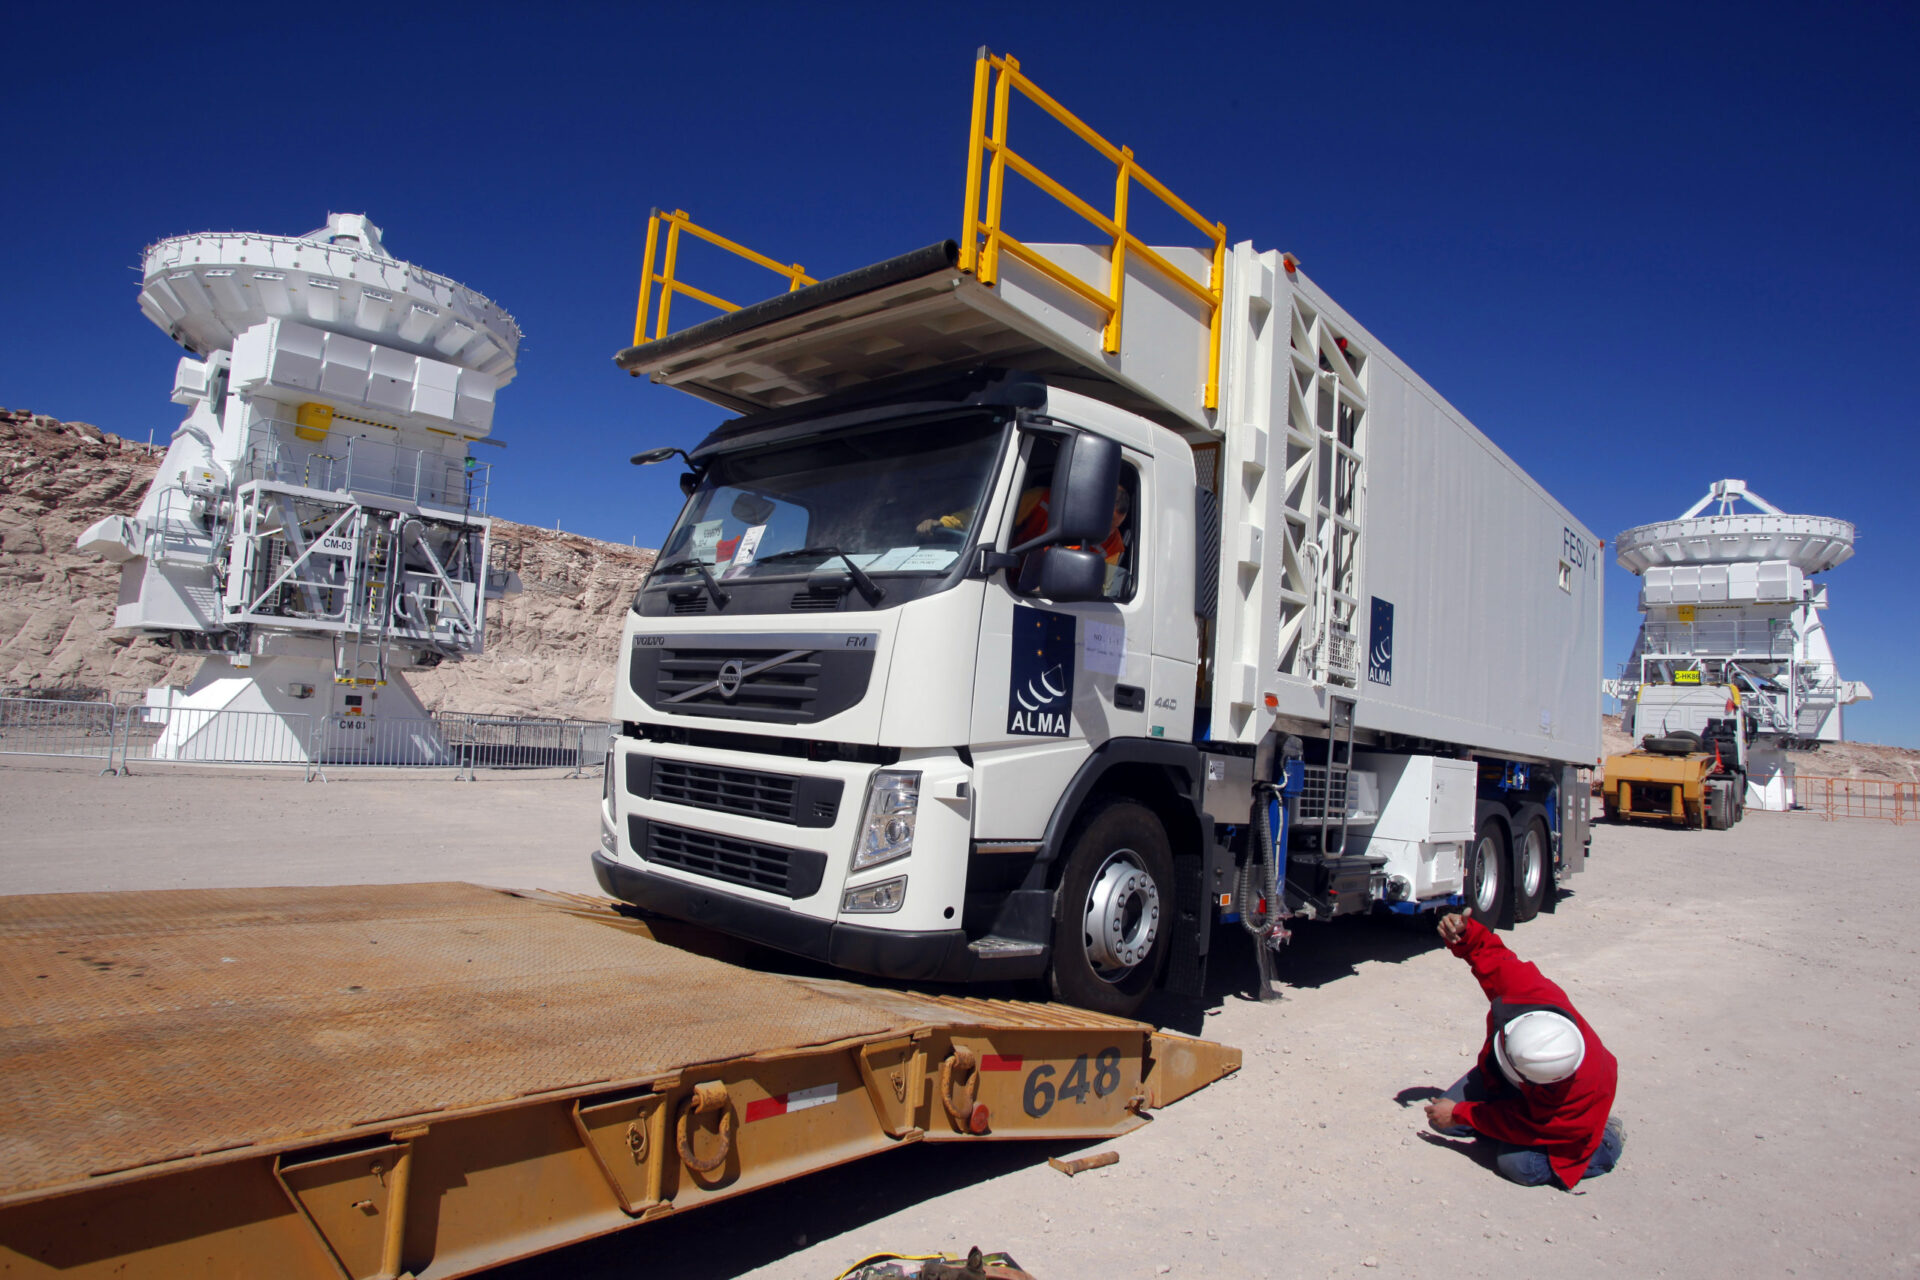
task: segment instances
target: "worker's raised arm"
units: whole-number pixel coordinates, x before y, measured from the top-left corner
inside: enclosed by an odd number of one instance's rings
[[[1509,970],[1520,963],[1491,929],[1472,917],[1470,909],[1443,918],[1439,926],[1440,936],[1450,951],[1467,962],[1489,999],[1498,999],[1510,994]]]
[[[1466,960],[1489,999],[1530,999],[1565,1004],[1566,998],[1559,988],[1544,978],[1533,963],[1522,961],[1509,950],[1494,931],[1471,917],[1470,910],[1442,918],[1439,927],[1440,936],[1452,953]]]

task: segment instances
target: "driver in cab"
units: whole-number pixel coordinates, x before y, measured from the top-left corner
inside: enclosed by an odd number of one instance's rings
[[[1130,496],[1126,485],[1116,487],[1112,521],[1107,537],[1097,548],[1103,553],[1107,567],[1105,594],[1112,599],[1125,594],[1126,576],[1122,563],[1130,542]],[[1047,484],[1028,487],[1021,495],[1010,542],[1013,547],[1040,536],[1049,528],[1051,488]],[[921,521],[915,531],[924,536],[938,529],[964,530],[971,523],[974,513],[971,508]]]

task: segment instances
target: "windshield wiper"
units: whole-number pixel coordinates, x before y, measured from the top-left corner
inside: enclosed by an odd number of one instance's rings
[[[885,596],[884,590],[876,583],[843,551],[832,545],[821,545],[780,552],[757,558],[756,564],[810,556],[837,557],[845,563],[853,582],[870,607],[876,606]]]
[[[709,571],[704,561],[697,556],[688,556],[660,565],[656,565],[649,576],[691,568],[696,570],[717,607],[725,609],[730,600],[730,595],[720,587]]]

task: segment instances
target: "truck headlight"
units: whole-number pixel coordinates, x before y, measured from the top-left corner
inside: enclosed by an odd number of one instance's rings
[[[903,903],[908,876],[899,876],[869,885],[848,889],[843,896],[842,911],[846,913],[889,913],[898,911]]]
[[[600,843],[603,850],[610,858],[617,857],[618,853],[618,841],[616,831],[603,809],[601,814],[600,827]]]
[[[883,770],[875,774],[870,782],[861,827],[858,833],[851,868],[858,871],[906,856],[911,852],[915,829],[920,773]]]

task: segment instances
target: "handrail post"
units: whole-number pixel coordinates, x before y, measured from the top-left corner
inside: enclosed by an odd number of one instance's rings
[[[670,306],[675,286],[675,272],[681,221],[687,215],[677,210],[667,216],[669,226],[661,276],[661,294],[655,336],[656,340],[666,337]]]
[[[1103,350],[1109,354],[1119,353],[1120,347],[1125,282],[1129,192],[1133,160],[1131,147],[1123,147],[1116,182],[1113,220],[1116,227],[1110,259],[1109,293],[1112,304],[1103,336]]]
[[[1215,242],[1209,287],[1212,295],[1208,373],[1203,395],[1203,408],[1218,409],[1219,369],[1222,317],[1224,306],[1224,283],[1226,242],[1224,224],[1214,223]]]
[[[971,273],[975,270],[978,254],[982,144],[986,126],[987,98],[991,68],[989,51],[983,45],[976,54],[973,101],[971,111],[964,215],[958,267],[962,272]]]
[[[1011,90],[1011,78],[1018,73],[1018,61],[1010,56],[1002,58],[999,74],[995,82],[995,98],[992,143],[994,154],[988,188],[985,228],[986,243],[975,274],[982,284],[991,285],[996,282],[1006,157],[1006,138]]]
[[[661,213],[657,207],[650,211],[647,229],[643,262],[643,271],[634,327],[633,346],[640,346],[646,342],[646,322],[653,278]]]

